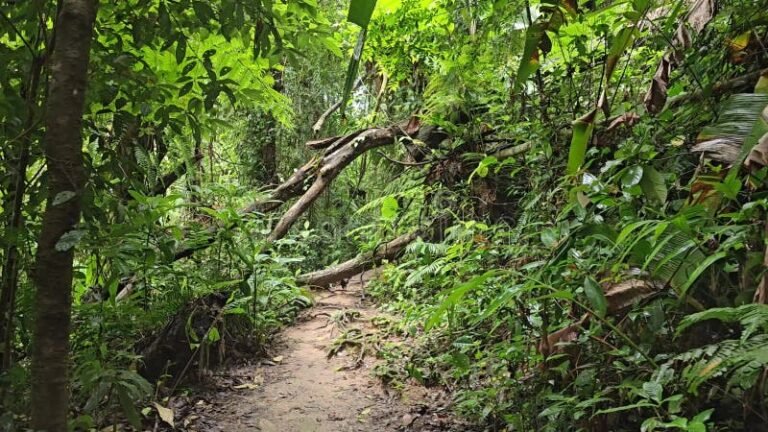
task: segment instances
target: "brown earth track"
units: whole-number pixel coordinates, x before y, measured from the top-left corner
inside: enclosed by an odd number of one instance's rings
[[[440,390],[411,385],[399,392],[389,389],[373,376],[372,371],[377,361],[371,353],[361,355],[359,346],[348,347],[329,358],[328,352],[341,333],[354,329],[369,335],[377,331],[370,320],[379,314],[378,310],[363,298],[363,289],[369,274],[353,277],[345,288],[317,294],[315,306],[304,313],[297,322],[281,333],[269,359],[257,365],[241,366],[226,371],[216,393],[199,403],[188,430],[254,431],[273,432],[321,432],[464,431],[468,430],[452,421],[448,411],[448,396]],[[353,318],[341,324],[331,316],[340,317],[340,311]]]

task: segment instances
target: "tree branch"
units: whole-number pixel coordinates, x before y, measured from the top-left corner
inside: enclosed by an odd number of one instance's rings
[[[180,178],[186,174],[189,166],[189,164],[185,161],[180,164],[174,169],[162,177],[151,191],[151,196],[158,196],[163,195],[167,192],[168,188]],[[196,154],[191,162],[194,165],[204,158],[202,154]]]
[[[381,263],[382,261],[395,259],[405,250],[406,246],[416,239],[421,234],[417,231],[408,234],[402,235],[372,251],[359,255],[354,258],[332,267],[314,272],[303,274],[297,277],[297,282],[303,285],[318,287],[325,287],[370,269]]]
[[[717,83],[712,87],[711,91],[707,94],[700,90],[690,93],[684,94],[671,98],[666,105],[666,109],[674,109],[686,103],[701,100],[707,97],[717,97],[730,92],[748,89],[754,85],[761,75],[768,75],[768,68],[756,71],[725,81]]]

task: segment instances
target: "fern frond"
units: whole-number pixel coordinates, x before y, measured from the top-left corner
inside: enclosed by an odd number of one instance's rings
[[[768,335],[762,333],[747,340],[729,339],[713,344],[691,350],[675,357],[672,362],[680,362],[688,364],[683,371],[683,377],[688,383],[690,392],[697,393],[699,386],[711,379],[719,377],[729,377],[727,387],[737,386],[745,390],[752,387],[756,384],[763,369],[768,366]]]
[[[677,332],[679,334],[692,325],[698,323],[708,320],[715,319],[725,323],[730,323],[739,322],[744,329],[742,336],[742,340],[746,340],[753,334],[760,330],[768,334],[768,305],[753,303],[734,308],[714,308],[687,316],[683,319],[678,327]]]
[[[407,278],[405,282],[404,287],[409,287],[422,282],[425,276],[429,275],[433,275],[438,273],[444,265],[443,260],[436,260],[431,263],[418,269],[414,272],[410,274]]]

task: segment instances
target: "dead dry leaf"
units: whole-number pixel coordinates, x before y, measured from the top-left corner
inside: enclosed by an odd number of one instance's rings
[[[696,0],[692,5],[687,16],[686,20],[697,33],[700,33],[712,19],[715,13],[715,7],[714,0]]]
[[[578,338],[579,332],[589,318],[589,314],[584,314],[578,321],[558,331],[549,334],[546,341],[542,340],[539,345],[539,352],[546,356],[548,356],[563,352],[563,345],[574,341]]]
[[[660,283],[638,279],[629,279],[616,284],[607,285],[603,287],[608,305],[608,313],[614,314],[635,305],[639,302],[652,296],[659,292],[663,287]]]
[[[639,121],[641,117],[634,112],[628,112],[619,116],[612,121],[606,130],[606,131],[610,131],[615,129],[622,125],[626,125],[627,127],[631,127]]]
[[[174,413],[172,409],[164,407],[156,402],[153,404],[156,409],[161,420],[169,425],[173,428],[175,427],[174,420]]]
[[[745,166],[749,168],[753,167],[758,168],[768,166],[768,133],[766,133],[751,150],[745,162]]]
[[[654,114],[659,113],[665,106],[667,99],[667,93],[672,65],[672,60],[669,54],[665,54],[660,62],[656,72],[652,80],[651,85],[644,98],[644,104],[648,112]]]

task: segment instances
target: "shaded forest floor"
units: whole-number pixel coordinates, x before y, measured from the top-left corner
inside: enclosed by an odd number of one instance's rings
[[[176,425],[187,430],[288,432],[419,431],[466,431],[468,426],[460,424],[449,415],[450,396],[439,389],[429,389],[416,385],[409,385],[397,390],[390,388],[377,379],[372,372],[378,362],[376,344],[394,341],[374,324],[379,320],[386,320],[374,306],[363,297],[366,275],[353,277],[347,286],[318,294],[315,306],[304,312],[294,325],[287,328],[281,333],[268,358],[222,371],[214,379],[209,393],[188,399],[183,424]]]

